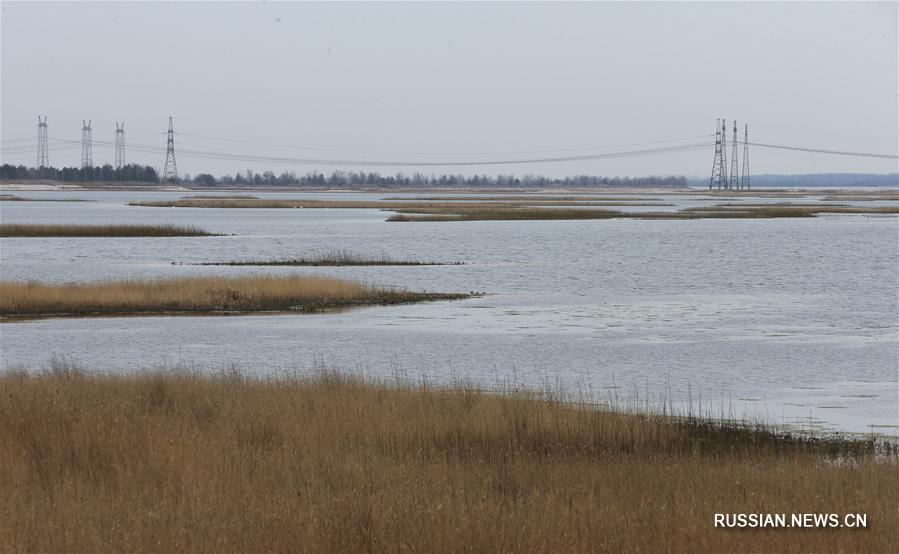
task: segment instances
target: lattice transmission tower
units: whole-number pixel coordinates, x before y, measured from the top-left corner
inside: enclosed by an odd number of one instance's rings
[[[47,115],[43,116],[43,120],[39,114],[37,128],[38,128],[37,147],[37,160],[36,165],[39,171],[40,177],[44,177],[46,172],[46,168],[49,167],[48,146],[48,134]]]
[[[724,120],[716,120],[715,149],[711,176],[709,184],[709,189],[716,187],[719,189],[727,187],[725,151],[724,136],[726,133]]]
[[[82,169],[89,168],[93,168],[92,151],[92,133],[91,122],[89,119],[86,123],[83,119],[82,136],[82,144],[81,167]]]
[[[741,189],[750,190],[750,177],[748,131],[748,124],[745,124],[744,129],[744,142],[743,157],[742,172]]]
[[[178,177],[174,146],[174,135],[172,118],[170,115],[167,137],[166,159],[162,177],[163,182],[178,182]]]
[[[125,137],[124,122],[120,125],[116,120],[115,141],[115,169],[121,169],[125,164]]]
[[[729,179],[730,188],[734,189],[738,189],[740,184],[738,170],[737,145],[738,141],[737,136],[737,123],[734,119],[733,132],[733,141],[732,150],[731,169]]]

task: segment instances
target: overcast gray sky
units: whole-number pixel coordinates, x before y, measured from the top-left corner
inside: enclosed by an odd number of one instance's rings
[[[111,162],[114,121],[126,121],[129,161],[162,167],[164,152],[137,152],[136,147],[164,150],[168,115],[174,116],[181,173],[245,171],[331,171],[333,165],[206,159],[188,153],[192,151],[290,158],[373,160],[496,160],[608,152],[711,141],[717,116],[750,123],[750,141],[891,154],[897,153],[897,3],[221,3],[2,3],[2,118],[3,162],[35,164],[36,114],[48,115],[52,166],[80,164],[80,145],[57,140],[80,140],[81,118],[93,120],[95,165]],[[383,167],[379,171],[625,175],[672,174],[707,176],[713,152],[709,149],[621,159],[474,167]],[[755,149],[750,154],[754,173],[896,172],[896,161]],[[683,141],[640,146],[629,145],[678,139]]]

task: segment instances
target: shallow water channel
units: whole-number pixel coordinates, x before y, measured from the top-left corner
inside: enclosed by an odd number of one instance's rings
[[[5,238],[0,241],[0,277],[5,280],[72,282],[117,278],[217,274],[314,274],[351,278],[377,284],[436,291],[486,291],[486,296],[462,301],[362,309],[318,315],[50,319],[0,324],[0,368],[39,368],[54,357],[69,357],[86,367],[121,372],[181,363],[211,370],[234,363],[251,372],[303,371],[320,362],[380,377],[425,375],[437,383],[465,377],[485,385],[557,387],[602,401],[660,406],[660,402],[721,416],[760,418],[771,423],[828,430],[899,434],[899,305],[899,217],[839,215],[792,219],[622,220],[387,223],[390,213],[371,209],[238,209],[150,208],[127,206],[128,201],[179,198],[187,192],[15,192],[22,197],[85,198],[95,202],[1,202],[2,223],[171,223],[195,225],[232,236],[189,238]],[[232,267],[176,265],[180,263],[297,257],[334,249],[406,259],[466,263],[462,265],[406,267]],[[260,197],[285,198],[379,199],[387,194],[253,194]],[[653,210],[712,204],[699,192],[694,196],[651,197],[676,206],[643,208]],[[810,202],[807,198],[775,201]]]

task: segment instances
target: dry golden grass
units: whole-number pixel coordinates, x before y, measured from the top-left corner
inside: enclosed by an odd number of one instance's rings
[[[121,224],[93,225],[63,224],[0,224],[0,237],[175,237],[216,236],[197,227],[166,224],[167,225],[143,225]]]
[[[161,280],[110,281],[81,284],[48,284],[36,282],[16,282],[0,281],[0,317],[10,318],[35,316],[52,317],[87,315],[149,315],[165,313],[181,313],[290,312],[313,313],[325,310],[365,305],[380,305],[463,298],[468,295],[419,292],[375,287],[356,282],[330,278],[303,276],[255,276],[251,277],[191,277]]]
[[[899,483],[895,450],[886,449],[875,455],[873,442],[819,441],[783,438],[766,431],[667,418],[619,414],[575,407],[526,395],[494,395],[463,388],[445,391],[424,387],[384,388],[326,372],[311,380],[251,381],[232,373],[218,378],[165,374],[124,377],[86,376],[61,365],[55,372],[36,375],[6,373],[0,381],[0,552],[277,552],[470,551],[487,552],[895,552],[899,547]],[[714,513],[787,513],[867,513],[868,529],[783,529],[727,530],[713,528]]]

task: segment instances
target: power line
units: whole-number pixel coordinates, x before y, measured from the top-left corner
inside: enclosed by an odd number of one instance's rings
[[[821,149],[808,147],[792,146],[767,143],[752,142],[748,144],[764,148],[778,149],[807,152],[857,157],[865,157],[885,159],[899,159],[899,154],[886,154],[835,150]]]
[[[281,148],[297,150],[304,150],[361,154],[398,155],[447,156],[491,155],[540,154],[621,148],[678,142],[708,138],[714,135],[709,134],[687,137],[625,144],[542,150],[506,151],[454,152],[441,152],[395,151],[361,150],[352,150],[294,145],[264,143],[244,140],[180,132],[174,133],[179,136],[208,140],[252,145],[271,148]]]
[[[570,162],[648,156],[695,151],[710,147],[708,142],[693,142],[660,147],[589,153],[563,156],[532,157],[528,156],[488,159],[419,160],[409,159],[380,160],[358,159],[338,159],[317,157],[257,155],[204,149],[179,148],[179,153],[190,158],[280,164],[340,166],[397,166],[420,167],[504,165]],[[748,125],[741,142],[744,146],[743,174],[748,188],[747,148],[750,144],[756,147],[832,155],[889,159],[899,159],[899,155],[786,145],[767,142],[748,142]],[[86,122],[82,132],[82,163],[92,164],[92,145],[111,148],[116,147],[115,143],[90,139],[90,124]],[[7,139],[0,150],[5,155],[33,152],[28,146],[14,144],[24,139]],[[79,141],[52,137],[46,152],[75,148]],[[174,165],[174,134],[185,136],[196,136],[188,133],[175,133],[172,129],[168,134],[166,147],[167,163]],[[728,167],[724,163],[725,129],[720,119],[716,129],[716,136],[721,135],[721,160],[716,159],[715,165],[720,169]],[[164,151],[158,146],[131,143],[130,150],[148,154],[160,154]],[[670,139],[637,144],[662,144],[683,141],[687,139]],[[202,137],[229,142],[255,144],[248,141],[208,137]],[[722,173],[721,185],[727,186],[726,168]],[[585,150],[578,148],[555,150],[559,152]],[[162,133],[151,133],[140,137],[155,137]],[[705,138],[712,135],[702,135],[695,138]],[[428,154],[436,156],[449,154]]]

